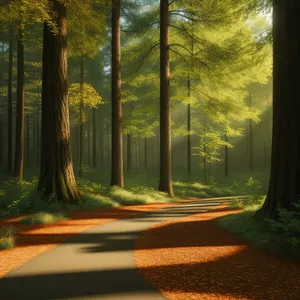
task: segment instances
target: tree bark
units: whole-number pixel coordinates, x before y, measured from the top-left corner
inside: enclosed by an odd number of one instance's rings
[[[36,145],[37,149],[36,158],[36,165],[38,166],[40,163],[40,146],[41,148],[40,141],[40,104],[40,90],[38,86],[37,104],[37,108],[36,123]]]
[[[120,0],[113,0],[112,15],[112,157],[111,180],[111,186],[118,186],[122,188],[124,187],[123,166],[123,158],[122,135],[122,114],[121,91],[121,56],[120,33]]]
[[[131,138],[132,138],[130,133],[128,134],[127,135],[127,172],[130,172],[132,168],[132,158],[131,147],[132,149],[131,142]]]
[[[55,36],[50,27],[44,23],[43,54],[43,74],[42,97],[41,147],[41,164],[38,188],[45,196],[56,195],[58,201],[68,203],[78,203],[81,197],[77,187],[73,170],[69,118],[67,62],[67,49],[66,36],[67,32],[66,19],[66,7],[56,0],[52,0],[54,11],[56,14],[56,19],[58,31]]]
[[[168,193],[169,197],[174,197],[171,173],[171,118],[170,95],[170,73],[169,50],[169,4],[168,0],[160,0],[160,175],[159,190]]]
[[[148,140],[146,136],[144,139],[144,165],[145,169],[147,169],[148,163]]]
[[[79,128],[79,173],[79,177],[83,177],[83,111],[84,107],[83,98],[83,94],[84,74],[84,59],[83,54],[81,54],[80,59],[80,91],[81,95],[80,108],[79,115],[80,113]]]
[[[253,171],[253,123],[252,119],[249,119],[249,167],[251,174]],[[252,95],[250,91],[249,96],[249,106],[251,109],[252,105]]]
[[[187,169],[189,176],[191,173],[191,134],[190,136],[191,128],[191,106],[192,105],[188,104],[187,109]],[[191,93],[191,84],[190,77],[189,75],[188,82],[188,97],[190,97]]]
[[[229,150],[227,145],[226,144],[224,148],[225,152],[224,150],[225,154],[224,156],[225,172],[225,177],[228,177],[229,175],[229,164],[228,155]],[[228,142],[228,138],[226,132],[225,135],[225,142]]]
[[[12,119],[12,95],[13,75],[13,43],[12,30],[11,30],[9,42],[9,52],[8,73],[8,93],[7,114],[7,118],[8,123],[7,130],[7,168],[8,174],[11,174],[12,170],[12,154],[13,150],[12,143],[12,134],[13,136],[12,124],[13,120]]]
[[[296,0],[283,1],[279,0],[274,0],[273,3],[273,96],[273,131],[271,167],[269,186],[267,197],[262,208],[257,214],[269,217],[276,217],[278,208],[284,208],[290,210],[295,209],[293,203],[299,203],[300,185],[300,126],[299,122],[300,106],[299,97],[300,99],[300,40],[297,35],[300,29],[300,2]]]
[[[23,39],[24,35],[22,29],[19,29],[19,35],[17,45],[17,101],[16,124],[15,157],[14,175],[18,180],[22,181],[23,177],[24,159],[24,50]]]
[[[31,154],[30,149],[30,118],[28,114],[27,113],[26,120],[26,162],[28,166],[30,163],[30,152]]]
[[[93,159],[92,164],[93,168],[96,168],[97,166],[97,142],[96,127],[97,129],[96,124],[96,110],[94,107],[93,112]]]

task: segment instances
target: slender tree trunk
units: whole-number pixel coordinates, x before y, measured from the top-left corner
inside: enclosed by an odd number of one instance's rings
[[[12,137],[13,133],[12,126],[13,119],[12,118],[12,95],[13,75],[13,41],[12,32],[11,30],[11,35],[9,41],[9,47],[8,78],[8,94],[7,115],[8,120],[7,118],[8,123],[7,128],[7,166],[8,174],[11,174],[12,170],[12,154],[13,150],[12,143]]]
[[[132,167],[132,159],[131,146],[132,148],[131,144],[131,140],[132,138],[130,133],[128,134],[127,135],[127,172],[130,172]]]
[[[115,186],[124,187],[123,166],[123,158],[122,135],[122,114],[121,91],[121,56],[120,33],[120,0],[113,0],[112,15],[112,157],[111,180],[111,186]]]
[[[253,172],[253,123],[252,119],[249,119],[249,166],[250,172]],[[250,91],[249,96],[249,106],[251,109],[252,105],[252,95]]]
[[[191,134],[190,136],[191,128],[191,106],[192,105],[188,104],[187,109],[187,169],[189,176],[191,173]],[[190,77],[189,75],[188,82],[188,96],[190,99],[191,91],[191,84]]]
[[[144,139],[144,166],[146,170],[148,166],[148,140],[146,136]]]
[[[225,145],[224,149],[225,151],[224,150],[225,154],[224,156],[225,170],[225,177],[228,177],[229,175],[229,164],[228,155],[229,150],[227,145]],[[225,141],[226,143],[228,142],[228,138],[226,132],[225,134]]]
[[[30,152],[31,154],[30,149],[30,118],[28,114],[26,117],[26,162],[29,166],[30,162]]]
[[[21,182],[23,178],[24,158],[24,50],[23,39],[24,35],[22,30],[20,28],[19,36],[17,44],[17,104],[16,127],[15,153],[14,177],[18,178]]]
[[[87,124],[87,150],[88,164],[89,168],[91,165],[91,137],[90,139],[91,135],[91,125],[89,121]]]
[[[271,168],[268,194],[266,199],[262,208],[258,213],[264,216],[271,217],[276,217],[278,208],[282,208],[290,210],[296,209],[293,204],[299,203],[300,185],[300,126],[299,122],[300,106],[299,97],[300,99],[300,75],[299,71],[300,67],[300,41],[298,34],[300,27],[300,2],[296,0],[290,1],[273,0],[273,107],[273,131]]]
[[[38,186],[38,190],[42,191],[45,196],[55,194],[59,202],[74,203],[78,203],[81,197],[77,187],[73,170],[69,118],[67,62],[67,49],[66,36],[67,32],[66,21],[66,7],[56,0],[52,0],[54,11],[56,14],[56,18],[58,33],[54,35],[52,29],[45,23],[44,28],[43,53],[43,77],[42,100],[41,152],[41,166]]]
[[[94,107],[93,112],[93,165],[92,163],[94,169],[95,168],[97,167],[97,142],[96,127],[97,129],[96,124],[96,110]]]
[[[41,107],[40,100],[40,91],[38,87],[38,91],[37,102],[38,100],[37,107],[36,124],[36,135],[37,133],[36,140],[37,153],[36,158],[36,165],[38,166],[40,163],[40,146],[41,148],[40,141],[40,105]]]
[[[83,111],[84,107],[83,98],[83,94],[84,74],[84,59],[83,54],[81,54],[80,59],[80,91],[81,95],[79,117],[79,163],[79,177],[83,177]]]
[[[1,101],[0,110],[0,149],[0,166],[2,166],[4,162],[3,143],[3,105]],[[1,78],[2,88],[2,99],[4,99],[4,50],[3,33],[1,36],[2,43],[1,60],[2,74]]]
[[[0,166],[2,166],[4,161],[3,152],[3,120],[2,109],[1,107],[0,116]]]
[[[103,126],[104,126],[103,123],[100,129],[99,144],[99,149],[100,153],[99,158],[99,167],[102,169],[104,166],[104,153],[105,155],[104,150],[104,135]]]
[[[169,0],[160,0],[160,175],[159,190],[168,193],[169,197],[174,197],[171,174],[171,118],[170,95],[170,73],[169,50]]]

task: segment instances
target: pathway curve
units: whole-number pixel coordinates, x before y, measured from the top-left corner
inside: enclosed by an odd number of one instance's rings
[[[36,300],[71,299],[105,299],[152,300],[165,299],[162,294],[147,283],[135,266],[133,251],[137,238],[147,229],[157,224],[173,219],[204,212],[217,206],[229,198],[219,199],[198,200],[146,213],[142,213],[129,218],[119,220],[93,227],[59,245],[53,249],[44,253],[8,274],[0,280],[1,299],[10,300],[21,300],[25,299]]]

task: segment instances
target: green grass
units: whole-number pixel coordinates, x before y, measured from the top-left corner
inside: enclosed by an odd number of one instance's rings
[[[244,208],[240,213],[228,215],[219,219],[218,222],[219,226],[235,234],[241,238],[247,241],[255,247],[262,250],[275,254],[278,256],[292,258],[298,260],[300,259],[300,219],[299,221],[300,214],[283,211],[280,215],[284,215],[284,218],[279,217],[277,220],[261,219],[255,215],[256,212],[262,205],[264,198],[258,198],[242,204],[239,203],[238,208]]]
[[[3,250],[13,248],[15,245],[15,228],[12,226],[8,226],[0,228],[0,250]]]
[[[66,219],[66,216],[62,214],[56,214],[45,212],[40,212],[23,218],[18,222],[22,223],[27,224],[49,224],[54,223],[58,221]]]

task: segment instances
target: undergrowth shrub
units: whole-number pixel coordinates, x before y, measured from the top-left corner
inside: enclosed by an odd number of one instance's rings
[[[0,228],[0,250],[9,249],[14,247],[15,245],[15,235],[16,231],[14,227],[12,226],[6,226]]]

